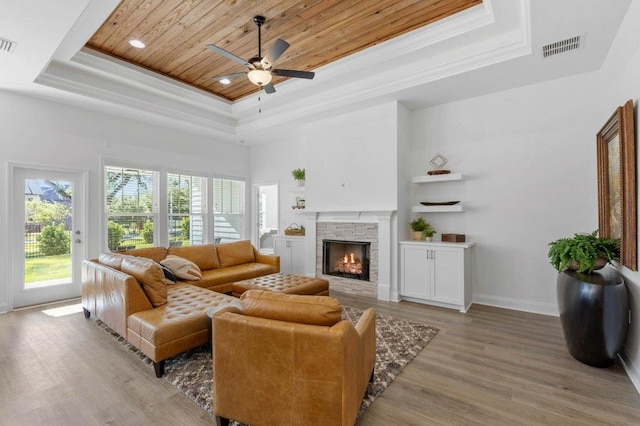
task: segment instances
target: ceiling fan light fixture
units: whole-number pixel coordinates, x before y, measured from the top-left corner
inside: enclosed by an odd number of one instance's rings
[[[272,75],[268,72],[264,70],[260,69],[256,69],[249,71],[247,75],[249,79],[252,83],[257,85],[262,86],[266,85],[270,83],[272,79]]]

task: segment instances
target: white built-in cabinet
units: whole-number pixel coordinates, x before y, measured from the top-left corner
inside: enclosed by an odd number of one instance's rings
[[[471,261],[473,242],[457,243],[410,241],[401,241],[400,246],[400,299],[457,309],[465,313],[471,304],[472,285],[471,274]]]
[[[290,274],[305,275],[305,236],[274,236],[274,253],[280,257],[280,272]]]

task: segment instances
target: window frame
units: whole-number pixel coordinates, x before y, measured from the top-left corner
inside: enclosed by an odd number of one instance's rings
[[[205,178],[206,182],[206,198],[204,203],[206,207],[202,213],[203,217],[204,237],[203,244],[219,242],[219,238],[215,234],[215,222],[216,216],[214,198],[214,183],[216,179],[235,181],[242,184],[237,201],[241,207],[238,222],[241,227],[238,238],[240,240],[248,239],[247,230],[251,228],[247,226],[247,179],[243,177],[223,175],[193,171],[180,170],[166,167],[151,166],[142,162],[132,162],[124,160],[104,158],[101,162],[101,182],[100,186],[102,205],[101,236],[102,240],[100,246],[102,251],[109,251],[108,244],[108,233],[107,226],[109,218],[106,201],[106,176],[107,168],[118,168],[150,171],[157,174],[157,182],[152,193],[155,198],[154,206],[156,213],[154,224],[154,246],[169,246],[169,208],[168,204],[169,174],[176,175]]]

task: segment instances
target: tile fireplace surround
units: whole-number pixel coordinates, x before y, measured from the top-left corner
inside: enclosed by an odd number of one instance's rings
[[[307,239],[306,243],[307,253],[307,265],[313,265],[314,270],[307,272],[327,280],[332,288],[342,292],[385,300],[397,300],[397,293],[391,291],[392,286],[391,273],[392,239],[391,224],[395,211],[382,211],[378,212],[306,212],[307,224]],[[323,260],[323,239],[371,242],[370,261],[370,274],[369,281],[364,281],[322,274]]]

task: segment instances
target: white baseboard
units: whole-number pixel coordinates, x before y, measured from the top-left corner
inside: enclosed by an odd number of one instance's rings
[[[8,311],[8,304],[6,303],[0,303],[0,314],[7,313]]]
[[[625,346],[624,345],[619,353],[619,357],[627,374],[635,388],[638,393],[640,393],[640,372],[638,369],[636,364]]]
[[[552,304],[500,297],[478,294],[473,294],[473,303],[478,304],[492,306],[502,308],[528,312],[553,316],[559,316],[558,308],[556,304]]]

